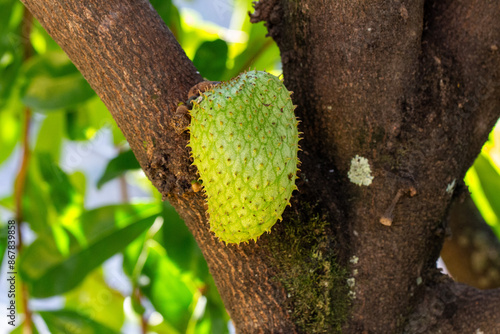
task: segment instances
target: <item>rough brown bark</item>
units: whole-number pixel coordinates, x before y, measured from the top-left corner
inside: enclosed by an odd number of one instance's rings
[[[205,256],[227,309],[240,333],[278,333],[309,332],[313,321],[324,328],[314,327],[314,331],[330,332],[334,329],[329,321],[337,296],[333,292],[339,283],[329,274],[335,255],[344,267],[355,257],[350,274],[354,280],[352,310],[344,327],[345,333],[379,333],[400,332],[405,328],[409,333],[464,332],[472,328],[494,333],[499,322],[497,290],[482,292],[441,279],[434,269],[444,235],[443,222],[453,193],[445,190],[455,180],[461,180],[498,116],[500,105],[500,56],[493,46],[500,44],[500,10],[497,2],[451,1],[335,1],[329,2],[264,0],[259,3],[253,19],[267,21],[270,33],[281,49],[286,84],[292,91],[304,133],[300,190],[284,220],[258,242],[239,246],[224,246],[208,230],[202,196],[191,191],[190,181],[197,178],[186,149],[187,134],[176,135],[173,115],[177,103],[184,100],[190,87],[201,79],[169,31],[146,0],[22,0],[28,8],[67,53],[105,103],[125,135],[145,172],[156,187],[177,209],[193,233]],[[320,273],[322,287],[303,313],[298,295],[289,288],[302,278],[295,276],[301,267]],[[375,178],[372,185],[361,188],[349,182],[347,177],[350,161],[356,154],[368,158]],[[399,190],[407,192],[411,187],[417,190],[415,197],[403,195],[396,207],[392,226],[383,226],[378,222]],[[441,305],[442,312],[427,308],[428,303]],[[291,266],[287,255],[296,254]]]
[[[308,154],[303,158],[309,184],[314,188],[324,188],[325,178],[343,198],[328,197],[345,215],[345,229],[349,229],[350,254],[358,258],[354,303],[351,320],[345,328],[346,332],[359,333],[364,331],[378,333],[401,331],[414,307],[430,293],[440,294],[442,290],[426,289],[436,281],[433,271],[446,229],[443,223],[453,192],[448,187],[463,178],[498,116],[499,102],[500,57],[497,51],[500,38],[499,3],[479,3],[472,1],[339,1],[326,3],[311,1],[292,2],[275,0],[258,2],[253,20],[266,20],[270,34],[277,42],[282,54],[285,83],[293,92],[305,139],[302,145]],[[356,155],[367,157],[373,167],[375,179],[370,187],[360,188],[350,183],[346,176],[351,160]],[[399,189],[416,188],[417,196],[404,196],[396,207],[393,224],[389,228],[378,223]],[[490,319],[478,311],[475,321],[478,327],[495,329],[499,322],[498,315]],[[334,177],[326,178],[324,170],[336,170]],[[460,307],[446,317],[458,316]]]

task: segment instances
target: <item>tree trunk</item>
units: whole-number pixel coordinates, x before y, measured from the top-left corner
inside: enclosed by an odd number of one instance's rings
[[[229,313],[239,333],[329,333],[341,331],[345,333],[450,333],[499,332],[500,290],[480,291],[445,278],[434,267],[445,236],[445,220],[451,200],[459,194],[454,189],[474,160],[500,113],[500,5],[493,1],[478,3],[472,0],[410,1],[298,1],[261,0],[251,20],[264,20],[281,50],[285,83],[293,94],[303,133],[299,190],[285,214],[285,219],[255,243],[225,246],[209,232],[203,196],[192,191],[190,182],[198,178],[186,148],[188,134],[177,134],[174,129],[176,104],[187,99],[188,89],[202,79],[155,11],[146,0],[22,0],[27,7],[66,52],[110,110],[151,182],[176,208],[192,232],[204,254]],[[359,186],[349,181],[348,172],[355,156],[367,158],[374,181],[368,186]]]

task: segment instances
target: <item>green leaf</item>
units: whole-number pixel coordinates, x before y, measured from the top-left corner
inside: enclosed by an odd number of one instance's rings
[[[66,301],[65,308],[77,311],[82,315],[86,316],[116,331],[120,331],[123,325],[125,317],[123,305],[125,298],[121,293],[113,289],[105,283],[103,274],[103,270],[95,270],[87,276],[81,285],[77,288],[64,295]],[[112,284],[116,282],[111,281]]]
[[[228,333],[228,328],[227,324],[230,319],[229,315],[228,315],[223,302],[218,291],[213,278],[210,274],[206,281],[206,289],[207,291],[205,295],[207,299],[207,303],[206,310],[204,317],[208,317],[211,319],[212,329],[212,333]]]
[[[85,245],[72,242],[69,255],[64,257],[57,249],[55,240],[47,235],[41,236],[27,248],[20,262],[20,269],[21,277],[29,284],[32,296],[41,298],[53,296],[69,291],[81,283],[85,276],[100,265],[107,259],[123,249],[139,235],[152,225],[159,212],[152,206],[139,206],[138,211],[132,206],[123,205],[101,208],[87,212],[80,217],[80,223],[86,239]],[[144,217],[145,213],[150,215]]]
[[[197,50],[193,62],[195,66],[203,77],[213,81],[220,81],[226,69],[226,64],[228,56],[228,47],[226,42],[220,39],[213,40],[202,43]]]
[[[98,181],[97,188],[100,189],[104,184],[113,179],[122,175],[127,171],[131,170],[140,169],[141,167],[132,151],[128,149],[128,151],[121,152],[118,156],[110,160],[103,174]]]
[[[23,6],[19,1],[0,1],[0,109],[12,94],[13,89],[16,85],[17,79],[23,60],[23,50],[21,46],[22,42],[21,27],[22,20]]]
[[[500,218],[500,173],[490,159],[485,156],[484,154],[480,154],[476,160],[474,164],[474,168],[476,169],[482,189],[487,200],[491,208],[495,214],[497,218],[497,223]],[[497,233],[500,233],[500,225],[495,227]]]
[[[173,262],[167,257],[164,249],[158,244],[152,240],[148,240],[148,256],[143,270],[143,274],[150,278],[150,285],[142,287],[143,292],[149,299],[155,308],[164,318],[167,323],[175,328],[180,332],[185,332],[194,308],[196,286],[187,275],[183,275]]]
[[[61,112],[56,112],[47,114],[47,116],[43,121],[42,125],[38,134],[36,145],[33,152],[43,152],[50,153],[54,161],[59,161],[62,142],[64,131],[66,126],[65,121],[64,114]]]
[[[208,274],[208,267],[204,258],[192,234],[189,230],[184,222],[172,206],[166,200],[163,204],[163,211],[164,223],[162,227],[162,231],[163,245],[166,250],[169,257],[181,270],[190,272],[204,281]]]
[[[41,25],[37,19],[33,23],[33,27],[31,35],[31,41],[35,49],[39,54],[43,54],[54,51],[61,52],[61,48],[52,38]],[[34,40],[38,40],[43,38],[44,42],[43,49],[37,48],[38,43]]]
[[[63,136],[66,125],[65,117],[64,113],[60,112],[56,112],[47,114],[47,116],[43,121],[42,125],[39,132],[34,152],[46,152],[50,154],[55,162],[59,161],[60,154],[62,143]]]
[[[5,105],[17,90],[19,80],[18,80],[22,62],[22,53],[17,50],[3,50],[0,46],[0,108],[4,107]]]
[[[31,229],[37,233],[43,234],[48,232],[50,228],[49,225],[49,212],[52,207],[52,205],[45,188],[43,186],[43,182],[38,169],[39,167],[35,160],[37,156],[35,156],[30,165],[27,176],[24,194],[22,201],[24,217],[24,220],[29,223]]]
[[[71,183],[74,187],[76,192],[83,197],[85,197],[86,189],[86,179],[85,174],[79,171],[77,171],[70,175],[69,174],[69,178]]]
[[[96,95],[93,90],[69,59],[65,53],[59,50],[45,53],[34,57],[27,62],[23,70],[25,81],[24,85],[21,89],[21,99],[25,105],[38,110],[50,110],[66,108],[77,105]]]
[[[18,141],[20,130],[20,123],[18,119],[15,114],[15,110],[9,108],[0,111],[0,164],[2,163],[10,156]]]
[[[148,328],[152,333],[158,333],[163,334],[161,333],[174,334],[181,334],[179,331],[174,328],[164,321],[163,320],[160,324],[156,325],[149,325]],[[216,334],[216,332],[213,333]]]
[[[5,1],[0,1],[0,36],[4,36],[4,35],[9,29],[9,27],[11,20],[12,13],[14,9],[14,6],[19,5],[18,1],[7,1],[3,0]],[[15,20],[18,21],[20,20]]]
[[[155,217],[159,214],[161,209],[157,203],[153,203],[151,204],[137,204],[133,205],[127,204],[106,206],[85,212],[80,218],[80,225],[88,243],[100,240],[104,234],[108,234],[114,231],[125,227],[133,222],[149,217]]]
[[[213,279],[209,273],[207,264],[192,234],[174,209],[168,202],[163,202],[164,207],[163,211],[164,223],[162,227],[162,242],[167,252],[169,259],[183,272],[187,272],[201,280],[205,284],[204,288],[207,292],[205,296],[207,299],[206,309],[201,319],[196,320],[194,333],[228,333],[227,322],[230,319],[226,312],[224,305],[216,288]]]
[[[146,235],[148,233],[143,233],[130,244],[126,248],[123,252],[123,269],[126,274],[131,278],[132,284],[136,284],[137,276],[137,272],[141,273],[145,260],[146,259],[139,259],[145,246],[145,241],[148,239]]]
[[[16,324],[17,326],[9,333],[11,334],[23,334],[23,332],[25,332],[24,328],[25,324],[24,321],[17,324],[16,322]],[[32,334],[39,334],[39,332],[34,323],[31,323],[32,329]]]
[[[92,140],[96,135],[97,137],[99,131],[110,129],[113,133],[114,145],[120,145],[126,141],[121,131],[117,126],[111,114],[101,100],[96,95],[89,100],[74,107],[66,109],[66,129],[68,138],[72,140]]]
[[[0,149],[0,164],[10,156],[18,142],[24,121],[24,106],[20,103],[19,92],[20,80],[18,80],[18,73],[22,60],[22,56],[19,52],[6,50],[2,50],[2,46],[0,42]]]
[[[95,93],[85,79],[78,73],[61,77],[37,76],[31,80],[25,89],[22,98],[23,103],[31,108],[39,110],[51,110],[71,107],[83,102],[92,97]]]
[[[0,266],[1,268],[4,257],[5,252],[7,247],[8,235],[8,225],[5,225],[0,227]]]
[[[66,126],[67,135],[69,139],[74,141],[81,140],[89,140],[87,133],[90,127],[89,124],[89,114],[85,112],[80,112],[75,109],[67,109],[66,112],[66,120],[67,128]]]
[[[30,224],[30,228],[39,235],[60,232],[62,224],[70,229],[78,225],[73,223],[80,215],[83,209],[84,193],[76,190],[69,178],[55,162],[51,154],[43,151],[33,154],[29,166],[23,199],[23,204],[24,220]],[[65,235],[65,233],[59,233],[59,235]]]
[[[40,170],[43,180],[49,185],[48,189],[52,203],[59,214],[63,213],[67,206],[73,202],[73,198],[77,195],[67,176],[55,162],[50,154],[43,151],[37,154],[37,156]]]
[[[231,78],[248,69],[265,70],[269,71],[275,68],[280,62],[280,55],[278,47],[271,37],[266,37],[267,29],[262,22],[250,25],[249,39],[247,46],[234,60],[234,66],[228,71],[224,77],[224,80]]]
[[[65,334],[69,333],[88,334],[116,334],[120,332],[115,331],[104,325],[97,322],[90,318],[72,310],[63,310],[38,312],[41,316],[52,334]]]
[[[58,50],[35,56],[28,61],[24,66],[24,71],[26,79],[32,79],[38,77],[44,77],[59,78],[79,73],[76,67],[62,50]]]
[[[224,307],[212,302],[208,299],[204,314],[198,321],[194,333],[198,334],[207,333],[207,334],[216,333],[224,334],[229,332],[227,324],[229,320],[229,317],[226,312]]]

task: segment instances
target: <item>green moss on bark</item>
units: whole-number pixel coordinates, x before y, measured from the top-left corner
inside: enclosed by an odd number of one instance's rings
[[[274,230],[271,234],[269,246],[274,256],[279,273],[277,277],[285,288],[287,295],[287,305],[288,311],[299,330],[305,333],[341,333],[341,327],[346,319],[350,303],[348,295],[349,289],[346,284],[347,270],[339,265],[336,260],[335,245],[328,235],[329,224],[325,218],[315,211],[313,207],[307,204],[302,206],[301,211],[292,217],[286,217],[282,228]]]

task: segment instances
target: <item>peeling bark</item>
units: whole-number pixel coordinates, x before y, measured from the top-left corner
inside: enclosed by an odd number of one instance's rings
[[[257,3],[252,21],[264,20],[281,50],[285,83],[294,93],[293,98],[304,134],[300,188],[282,222],[256,243],[225,247],[209,232],[203,197],[191,190],[190,181],[196,179],[196,169],[191,166],[187,149],[187,134],[176,134],[173,115],[178,102],[185,101],[189,88],[202,79],[147,0],[115,0],[22,0],[29,9],[73,61],[110,110],[150,180],[176,208],[192,232],[204,254],[221,295],[238,331],[244,333],[334,332],[339,324],[332,313],[347,295],[337,293],[343,273],[331,270],[339,265],[349,269],[350,296],[355,296],[343,328],[344,333],[389,333],[406,331],[410,333],[462,333],[477,329],[494,333],[499,322],[498,290],[484,292],[449,281],[436,273],[435,265],[444,237],[445,219],[453,194],[450,185],[464,176],[499,115],[500,105],[500,5],[495,2],[455,1],[335,1],[331,2],[264,0]],[[367,158],[374,178],[372,185],[359,187],[347,177],[352,159],[357,155]],[[305,295],[289,289],[296,286],[317,286],[314,295]],[[391,226],[380,225],[380,219],[395,202]],[[312,285],[301,285],[300,268],[310,268]],[[305,299],[310,303],[309,312],[293,312],[304,306]],[[285,254],[297,254],[291,263]]]

